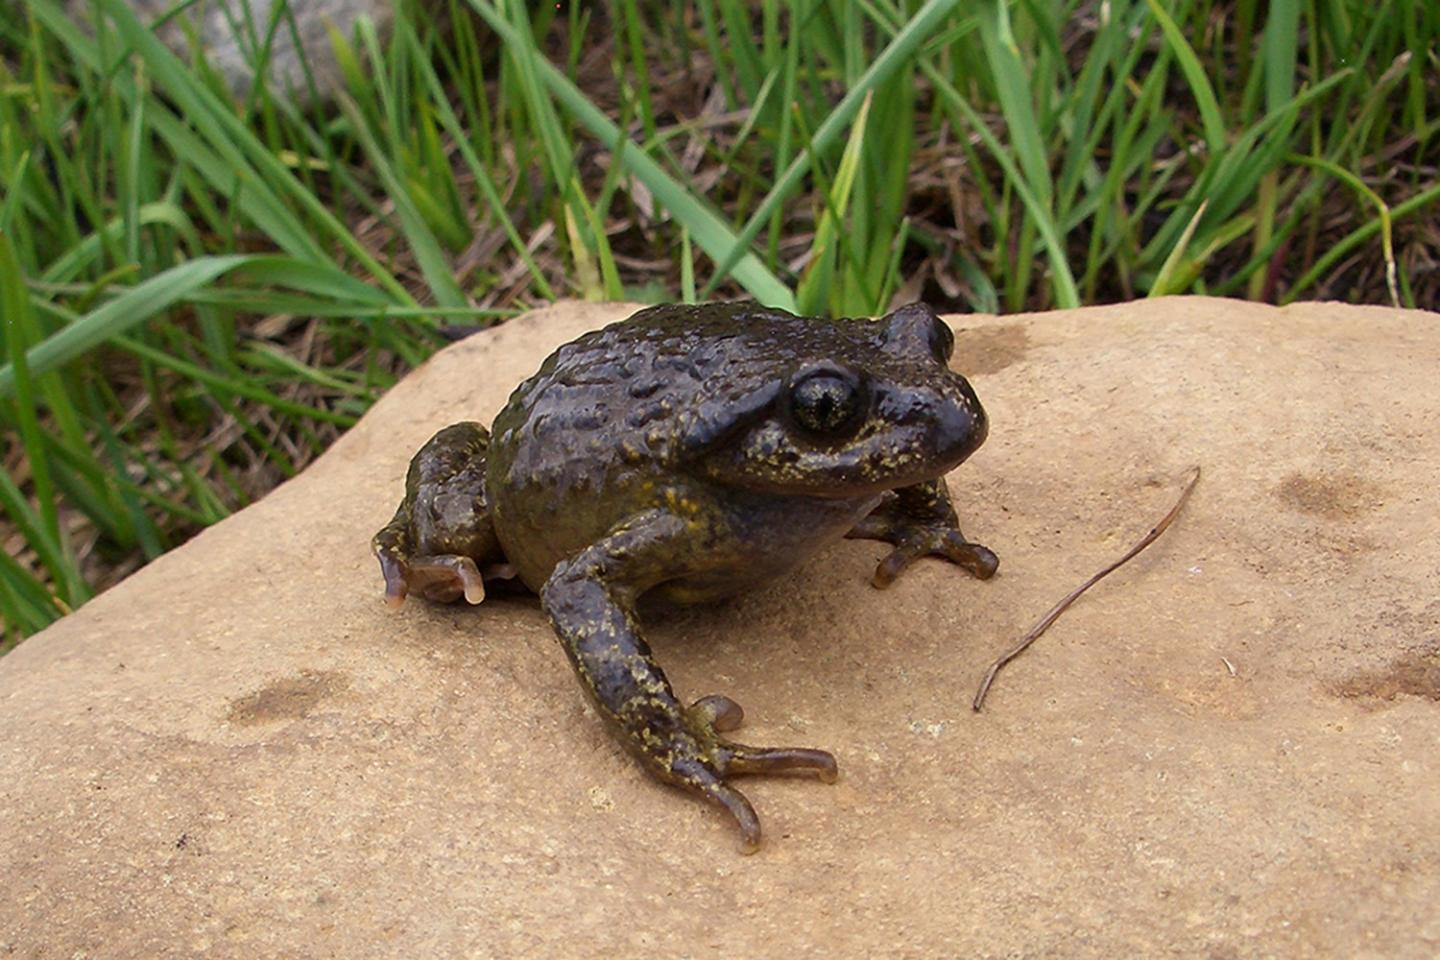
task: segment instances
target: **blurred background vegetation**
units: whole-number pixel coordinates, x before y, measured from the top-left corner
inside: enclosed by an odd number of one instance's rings
[[[797,0],[401,1],[388,37],[362,23],[352,37],[332,36],[348,89],[327,103],[260,86],[237,101],[204,63],[170,53],[116,0],[93,0],[114,24],[94,38],[74,27],[56,0],[0,0],[0,424],[0,616],[8,646],[303,468],[402,374],[438,346],[437,326],[487,324],[560,297],[653,301],[744,296],[813,314],[880,314],[894,302],[923,299],[944,310],[1017,312],[1178,293],[1440,307],[1440,145],[1440,5],[1430,0],[1070,0]]]

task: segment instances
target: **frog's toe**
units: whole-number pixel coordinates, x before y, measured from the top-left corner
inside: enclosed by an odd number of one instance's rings
[[[877,567],[871,583],[878,588],[886,588],[914,561],[925,556],[940,556],[958,565],[977,578],[982,580],[992,578],[998,567],[998,559],[993,551],[983,545],[966,540],[958,530],[951,528],[923,528],[912,532],[899,541],[890,554]]]
[[[406,564],[402,559],[388,552],[379,552],[378,557],[385,583],[385,598],[388,605],[398,607],[403,603],[408,593],[409,588]]]
[[[478,606],[486,596],[483,576],[473,560],[467,557],[463,557],[456,560],[457,574],[461,582],[462,593],[467,603]]]
[[[702,791],[705,798],[726,810],[736,822],[741,834],[741,853],[748,855],[757,852],[761,845],[762,833],[759,819],[752,805],[742,793],[723,781],[717,780]]]
[[[815,772],[822,782],[835,783],[838,777],[838,766],[834,756],[827,751],[807,748],[759,748],[729,743],[728,748],[731,754],[725,767],[727,774],[770,774],[797,770]]]
[[[741,833],[741,852],[751,855],[760,848],[762,833],[759,818],[748,798],[728,782],[730,776],[745,774],[771,773],[795,770],[816,770],[823,782],[833,783],[837,777],[837,767],[833,756],[824,751],[799,748],[756,748],[723,742],[714,756],[685,758],[673,762],[669,770],[670,778],[693,790],[710,802],[727,811],[735,821]]]
[[[713,742],[714,768],[720,777],[748,774],[766,774],[799,770],[816,772],[822,781],[833,784],[839,773],[834,755],[824,750],[791,747],[775,748],[754,747],[727,740],[715,734],[736,730],[743,722],[744,710],[736,701],[724,695],[714,694],[697,699],[690,709],[691,722],[698,724],[699,740]]]
[[[743,722],[744,714],[743,708],[734,700],[724,695],[716,694],[703,697],[695,701],[691,707],[692,712],[717,732],[726,732],[738,729]]]

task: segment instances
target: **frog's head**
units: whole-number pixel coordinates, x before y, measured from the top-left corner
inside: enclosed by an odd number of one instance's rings
[[[901,308],[878,321],[806,321],[803,333],[779,330],[747,365],[754,374],[744,395],[730,394],[723,406],[710,399],[710,407],[694,420],[682,441],[688,459],[712,479],[729,485],[770,493],[827,497],[863,496],[936,478],[958,465],[980,446],[989,430],[986,414],[966,379],[948,368],[955,341],[949,327],[927,306],[917,304]]]

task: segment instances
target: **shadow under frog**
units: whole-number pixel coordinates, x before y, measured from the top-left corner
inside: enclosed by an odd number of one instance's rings
[[[536,593],[586,692],[617,739],[651,774],[728,810],[740,827],[746,852],[758,849],[762,833],[756,811],[730,781],[736,775],[801,770],[833,783],[838,771],[833,755],[818,749],[753,747],[726,738],[743,720],[740,705],[722,694],[681,703],[643,638],[635,609],[642,594],[680,603],[707,602],[766,583],[791,570],[824,545],[849,535],[894,543],[872,579],[882,589],[915,559],[941,555],[981,579],[994,575],[996,556],[962,535],[942,477],[977,449],[987,434],[987,418],[967,380],[947,367],[954,343],[951,331],[928,306],[906,306],[877,321],[808,319],[749,303],[656,306],[562,346],[513,394],[488,433],[479,423],[462,422],[442,429],[413,457],[399,510],[373,541],[392,604],[414,592],[436,602],[482,601],[487,578],[515,576]]]

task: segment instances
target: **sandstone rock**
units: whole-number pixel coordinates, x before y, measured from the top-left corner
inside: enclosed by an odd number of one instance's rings
[[[1000,575],[981,584],[938,561],[922,561],[886,593],[865,582],[883,544],[838,543],[794,577],[725,607],[686,610],[653,623],[649,634],[682,694],[729,693],[747,707],[746,739],[823,745],[839,756],[841,781],[748,779],[768,835],[758,856],[738,856],[733,827],[715,812],[649,781],[599,728],[533,600],[493,597],[480,607],[386,606],[366,540],[393,509],[408,455],[440,424],[490,415],[551,348],[630,309],[562,304],[451,347],[405,381],[303,476],[148,567],[0,661],[0,875],[0,953],[34,956],[428,957],[461,955],[1434,957],[1440,950],[1440,611],[1440,317],[1418,312],[1312,304],[1280,309],[1212,299],[1174,299],[1045,315],[957,318],[957,357],[993,416],[989,443],[948,479],[967,531],[1002,555]],[[1206,469],[1192,502],[1163,540],[1087,595],[1000,679],[983,714],[968,702],[983,667],[1064,592],[1122,551],[1166,511],[1188,466]]]

